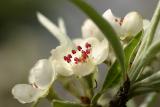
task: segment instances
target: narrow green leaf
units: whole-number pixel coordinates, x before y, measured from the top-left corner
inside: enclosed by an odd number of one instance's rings
[[[103,91],[114,86],[119,82],[121,78],[121,74],[122,74],[120,70],[120,66],[118,62],[116,60],[115,62],[111,67],[108,72],[103,85],[102,89]]]
[[[65,101],[63,101],[53,100],[52,105],[53,103],[53,107],[86,107],[79,104],[71,102]]]
[[[146,38],[143,38],[142,43],[140,47],[141,47],[139,50],[138,54],[137,55],[137,59],[135,61],[134,66],[131,71],[132,75],[131,73],[130,78],[131,82],[135,82],[137,80],[141,73],[140,71],[143,65],[141,64],[140,63],[141,60],[142,62],[141,57],[143,57],[143,54],[147,52],[145,51],[147,51],[149,46],[152,44],[155,34],[158,24],[160,20],[160,1],[159,1],[153,16],[151,22],[150,26],[149,27],[147,30],[147,31],[144,37]]]
[[[116,60],[115,62],[111,67],[109,70],[104,82],[102,90],[106,89],[105,90],[114,86],[120,81],[122,73],[121,72],[120,66],[118,62]],[[125,65],[127,69],[130,65],[131,64],[129,64],[134,52],[135,52],[135,50],[140,42],[141,37],[142,35],[142,31],[136,35],[130,42],[126,47],[124,50],[125,53],[126,65]]]
[[[156,54],[160,52],[160,41],[157,42],[152,44],[144,54],[143,56],[139,62],[139,64],[133,73],[133,74],[131,77],[130,75],[132,82],[135,82],[140,76],[142,72],[143,71],[139,72],[140,71],[142,67],[146,66],[151,60],[152,62],[152,60]]]
[[[153,16],[151,20],[151,24],[146,34],[147,39],[146,44],[147,42],[146,47],[147,48],[148,48],[152,42],[155,35],[156,30],[159,22],[160,20],[160,1],[159,1]]]
[[[98,14],[96,10],[91,7],[90,5],[85,2],[83,1],[85,0],[69,0],[73,3],[78,7],[91,18],[94,22],[99,28],[103,33],[111,44],[113,48],[119,62],[123,72],[124,73],[126,69],[125,70],[125,65],[124,54],[120,41],[116,33],[109,23],[110,22],[108,22],[103,18],[102,17],[102,16]]]
[[[128,96],[129,100],[130,99],[136,96],[147,94],[153,92],[160,92],[160,91],[159,87],[158,89],[154,87],[140,87],[134,90],[130,90],[130,92]]]
[[[133,55],[135,52],[139,43],[140,43],[141,38],[143,34],[143,31],[142,31],[138,33],[130,42],[124,50],[125,54],[126,63],[126,67],[127,69],[130,65]]]

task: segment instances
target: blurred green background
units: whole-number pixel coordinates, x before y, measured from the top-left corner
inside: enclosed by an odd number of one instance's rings
[[[68,34],[73,38],[81,36],[81,26],[86,17],[81,11],[71,4],[66,0],[0,0],[0,107],[29,107],[29,104],[24,105],[20,104],[17,100],[15,100],[11,94],[11,90],[14,85],[18,83],[27,83],[28,75],[30,69],[38,59],[45,58],[49,57],[51,49],[56,47],[58,45],[58,41],[45,29],[37,22],[36,12],[41,12],[49,18],[55,23],[56,23],[58,17],[62,17],[66,23]],[[111,8],[113,12],[118,16],[123,17],[127,13],[134,10],[139,12],[144,18],[151,19],[154,10],[158,1],[159,0],[85,0],[96,8],[99,13],[103,13],[106,9]],[[43,107],[49,104],[45,101],[40,105]]]

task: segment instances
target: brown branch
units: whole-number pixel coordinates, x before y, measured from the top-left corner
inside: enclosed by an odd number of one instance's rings
[[[120,88],[117,93],[109,103],[109,107],[127,107],[126,104],[128,100],[128,95],[130,88],[130,81],[128,77],[127,77],[126,81],[124,83]]]

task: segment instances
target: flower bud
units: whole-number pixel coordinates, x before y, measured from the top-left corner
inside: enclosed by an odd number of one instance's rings
[[[134,36],[142,30],[143,26],[143,19],[141,15],[139,13],[135,12],[131,12],[129,13],[125,16],[123,21],[122,28],[127,34],[124,35],[126,36]]]

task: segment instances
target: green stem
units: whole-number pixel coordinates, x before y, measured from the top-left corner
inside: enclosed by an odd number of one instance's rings
[[[47,98],[50,102],[51,101],[54,99],[60,99],[57,94],[53,91],[52,86],[49,90],[49,92],[47,96]]]
[[[39,100],[35,102],[34,102],[31,107],[37,107],[39,102]]]
[[[102,93],[100,92],[96,94],[92,99],[91,103],[92,105],[96,105],[99,98],[101,97]]]

